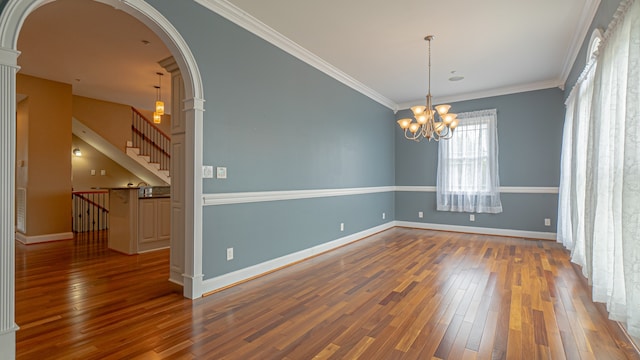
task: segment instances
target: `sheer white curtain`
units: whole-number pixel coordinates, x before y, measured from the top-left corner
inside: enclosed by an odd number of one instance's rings
[[[492,109],[458,114],[459,124],[452,138],[448,140],[439,141],[437,176],[437,211],[473,212],[482,213],[497,213],[502,212],[499,189],[498,162],[497,115],[496,109]]]
[[[622,2],[614,20],[607,30],[599,49],[595,68],[585,70],[585,77],[574,89],[567,102],[567,114],[565,126],[559,205],[558,239],[572,251],[572,260],[582,266],[583,272],[593,286],[593,301],[606,303],[611,319],[625,322],[628,330],[633,336],[640,337],[640,1],[627,0]]]
[[[563,137],[559,199],[558,224],[557,232],[559,241],[572,252],[572,260],[579,264],[587,264],[586,257],[586,247],[584,233],[584,211],[586,192],[587,146],[588,133],[596,63],[592,60],[585,69],[571,93],[566,102],[566,112]],[[589,265],[582,265],[586,276]]]

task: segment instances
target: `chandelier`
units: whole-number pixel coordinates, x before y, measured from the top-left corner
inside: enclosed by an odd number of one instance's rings
[[[424,38],[428,43],[428,92],[425,105],[419,105],[411,107],[415,119],[415,123],[411,118],[404,118],[397,121],[400,127],[404,132],[405,138],[416,141],[420,141],[423,138],[430,140],[450,139],[458,123],[457,115],[448,112],[452,106],[445,104],[435,106],[435,111],[432,105],[431,86],[431,41],[435,36],[429,35]]]

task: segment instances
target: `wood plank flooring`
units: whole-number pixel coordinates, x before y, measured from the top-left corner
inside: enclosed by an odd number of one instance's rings
[[[395,228],[279,271],[194,301],[183,298],[178,290],[168,282],[168,250],[128,257],[106,249],[106,239],[99,236],[37,245],[16,245],[16,318],[20,329],[17,333],[17,355],[19,359],[430,359],[640,359],[618,330],[617,324],[606,319],[598,305],[592,302],[584,280],[569,261],[567,252],[556,242],[399,228]]]

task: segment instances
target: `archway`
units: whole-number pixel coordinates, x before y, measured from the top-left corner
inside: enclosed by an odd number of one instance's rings
[[[204,106],[203,88],[200,73],[195,60],[187,44],[172,24],[157,10],[142,0],[95,0],[123,11],[139,20],[157,34],[171,52],[176,64],[173,74],[177,73],[184,86],[184,92],[174,112],[174,124],[172,128],[172,137],[178,139],[179,155],[171,160],[181,164],[182,168],[171,167],[173,182],[181,184],[175,197],[179,203],[172,217],[172,228],[181,229],[180,240],[182,260],[182,283],[185,297],[196,298],[202,296],[202,223],[202,181],[199,169],[202,163],[202,125]],[[15,250],[14,238],[15,200],[14,180],[15,174],[16,77],[19,52],[17,48],[18,35],[27,15],[51,0],[9,0],[4,7],[0,16],[0,262],[0,333],[0,349],[13,349],[4,355],[15,357],[15,333],[18,328],[15,322],[14,254]]]

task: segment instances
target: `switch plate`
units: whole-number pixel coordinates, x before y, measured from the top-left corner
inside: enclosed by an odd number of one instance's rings
[[[340,230],[341,232],[344,231],[344,223],[341,223],[340,226]]]
[[[216,177],[219,179],[226,179],[227,177],[227,168],[225,167],[217,167],[216,170]]]
[[[100,174],[101,176],[105,176],[106,174],[106,170],[102,169],[104,170],[100,170]]]
[[[234,248],[227,248],[227,261],[229,261],[233,259],[234,258],[233,249]]]
[[[549,218],[545,218],[544,221],[544,225],[547,226],[551,226],[551,219]]]
[[[213,178],[213,166],[208,166],[206,165],[202,167],[202,177],[205,178]]]
[[[475,216],[474,214],[470,214],[469,219],[472,223],[473,222],[475,221]]]
[[[96,174],[96,170],[95,169],[91,169],[93,170],[90,170],[90,174],[93,176],[97,175]]]
[[[383,212],[382,215],[382,219],[386,219],[386,213]]]
[[[423,218],[423,212],[421,211],[418,212],[418,217],[421,218]]]

